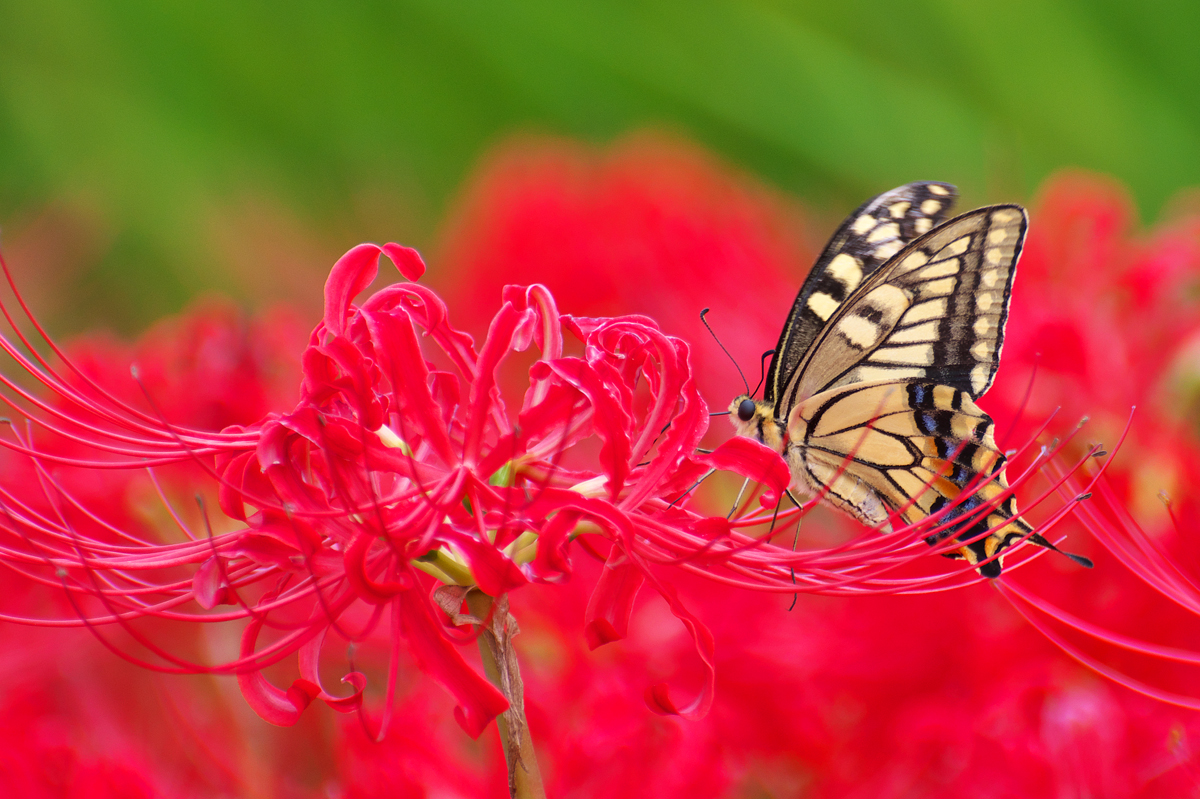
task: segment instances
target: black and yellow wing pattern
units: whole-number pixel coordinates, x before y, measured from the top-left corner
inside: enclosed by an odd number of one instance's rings
[[[777,401],[782,408],[793,408],[798,400],[844,384],[877,380],[918,379],[961,388],[977,399],[991,386],[999,359],[1015,267],[1027,226],[1026,214],[1019,206],[1005,205],[979,209],[958,217],[911,243],[859,286],[853,296],[833,313],[784,386]]]
[[[739,396],[730,407],[739,433],[756,437],[783,453],[791,468],[794,487],[845,511],[869,525],[890,529],[893,518],[912,525],[932,516],[930,545],[955,535],[964,545],[947,556],[965,558],[989,578],[1001,574],[1000,552],[1023,538],[1054,549],[1019,516],[1004,473],[1005,459],[994,441],[992,421],[974,403],[991,385],[998,367],[1015,269],[1028,225],[1025,210],[1012,204],[981,208],[941,223],[955,195],[951,185],[925,182],[900,187],[865,204],[842,224],[800,291],[784,329],[762,402]]]
[[[794,373],[801,360],[835,311],[876,271],[908,244],[942,224],[958,196],[955,187],[945,183],[919,182],[905,185],[869,200],[852,213],[836,231],[809,273],[798,294],[782,331],[765,384],[764,399],[768,402],[776,401],[788,376]]]

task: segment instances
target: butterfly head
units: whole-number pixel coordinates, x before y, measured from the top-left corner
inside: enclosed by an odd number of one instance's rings
[[[775,418],[775,403],[752,399],[747,395],[741,395],[733,400],[729,407],[730,417],[737,434],[755,439],[781,453],[785,450],[784,426]]]

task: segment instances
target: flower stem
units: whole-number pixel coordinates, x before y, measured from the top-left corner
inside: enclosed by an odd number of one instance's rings
[[[497,720],[508,771],[509,783],[509,794],[512,799],[545,799],[545,792],[524,710],[524,692],[515,650],[512,645],[512,638],[518,631],[515,618],[508,612],[507,596],[496,599],[477,590],[470,590],[465,597],[472,616],[485,621],[485,627],[478,640],[486,675],[501,691],[509,701],[511,707]]]

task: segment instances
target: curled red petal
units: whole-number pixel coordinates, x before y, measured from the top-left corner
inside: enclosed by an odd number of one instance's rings
[[[486,425],[495,418],[493,411],[500,402],[496,371],[512,346],[514,334],[524,315],[509,303],[505,303],[493,319],[478,360],[476,377],[471,387],[468,403],[468,423],[464,438],[463,461],[473,465],[478,462]]]
[[[324,688],[320,678],[319,658],[325,635],[325,628],[320,633],[301,647],[298,652],[298,664],[302,679],[315,686],[319,690],[314,698],[319,698],[337,712],[346,713],[354,712],[361,706],[367,678],[359,672],[351,672],[342,677],[342,682],[349,685],[353,691],[348,696],[340,697],[329,694]]]
[[[526,404],[518,416],[518,425],[521,449],[527,449],[531,445],[553,437],[555,447],[567,448],[591,433],[593,410],[585,395],[574,386],[564,381],[545,362],[540,362],[530,369],[530,379],[534,382],[526,396]]]
[[[536,312],[538,324],[533,329],[533,341],[542,351],[544,361],[562,357],[562,328],[556,302],[546,285],[534,284],[529,286],[506,285],[502,291],[502,298],[519,308],[528,308]]]
[[[614,546],[591,596],[585,614],[585,636],[589,649],[594,650],[600,646],[623,638],[627,635],[629,619],[633,608],[633,603],[645,579],[644,574],[625,554],[619,547]]]
[[[341,335],[344,331],[348,309],[354,298],[372,283],[378,271],[378,257],[381,249],[375,244],[361,244],[352,248],[336,262],[325,285],[325,308],[324,321],[327,330],[335,335]]]
[[[326,704],[337,712],[348,713],[353,712],[361,706],[366,686],[366,676],[360,672],[350,672],[341,677],[341,682],[351,687],[352,693],[345,697],[332,697],[323,693],[321,697]]]
[[[296,571],[304,568],[305,560],[302,552],[291,543],[275,532],[274,525],[266,532],[247,532],[238,537],[236,545],[230,551],[234,556],[246,558],[261,565],[278,567],[285,570]]]
[[[707,715],[712,706],[715,690],[715,643],[711,632],[684,606],[671,586],[658,580],[647,571],[646,576],[652,585],[667,602],[672,612],[685,626],[692,638],[704,670],[704,681],[699,693],[690,703],[681,707],[671,698],[668,686],[664,682],[647,687],[644,697],[649,709],[660,715],[676,715],[689,719],[697,719]]]
[[[521,312],[518,323],[512,337],[511,347],[514,351],[523,352],[534,342],[535,334],[538,326],[536,313],[526,310]]]
[[[221,481],[218,485],[218,502],[221,509],[228,516],[242,521],[246,521],[246,516],[243,498],[243,493],[246,469],[254,456],[254,452],[248,451],[240,454],[229,461],[220,472]]]
[[[764,506],[773,507],[791,482],[791,474],[786,462],[776,451],[749,437],[735,436],[723,443],[711,453],[696,455],[694,459],[713,468],[725,471],[731,471],[761,484],[767,488],[761,501]]]
[[[426,266],[420,254],[416,249],[389,242],[382,246],[382,251],[393,263],[405,278],[411,281],[418,281],[426,271]]]
[[[531,568],[536,579],[553,582],[564,579],[571,573],[571,565],[566,553],[566,546],[570,532],[574,529],[578,521],[579,513],[563,510],[548,520],[539,531],[537,543],[537,554]]]
[[[376,430],[383,422],[383,414],[379,396],[376,391],[380,373],[372,357],[362,349],[358,340],[335,334],[324,344],[310,346],[305,354],[305,390],[311,402],[322,402],[339,395],[357,410],[362,424],[369,430]]]
[[[208,611],[220,604],[231,604],[229,588],[225,582],[220,565],[215,555],[206,560],[200,567],[193,576],[192,585],[193,596],[199,605]]]
[[[509,703],[498,690],[468,665],[457,648],[444,637],[426,599],[417,591],[410,591],[398,597],[393,605],[394,611],[399,614],[401,629],[421,670],[433,678],[451,693],[460,705],[455,708],[455,718],[465,731],[476,739],[494,718],[508,709]]]
[[[286,418],[282,421],[270,423],[263,428],[256,452],[259,467],[270,483],[275,493],[286,503],[290,503],[298,507],[308,507],[315,501],[318,506],[327,505],[319,486],[304,482],[301,474],[293,467],[290,455],[290,448],[296,437],[295,432],[286,425],[300,422],[306,413],[312,413],[310,409],[301,408],[295,415],[297,419]]]
[[[389,313],[363,312],[376,350],[379,354],[395,395],[397,408],[406,415],[406,425],[411,425],[433,448],[446,465],[455,464],[456,459],[447,434],[442,412],[430,389],[427,367],[410,316],[400,308]]]
[[[268,722],[280,726],[291,726],[297,722],[301,713],[321,691],[319,687],[305,679],[296,680],[286,692],[267,681],[261,671],[252,668],[237,674],[239,687],[246,701],[259,716]],[[241,655],[243,659],[252,657],[262,622],[256,618],[248,624],[242,638]]]
[[[469,381],[475,379],[478,358],[472,337],[468,334],[451,326],[448,320],[448,310],[438,295],[423,285],[411,283],[398,283],[377,292],[364,302],[363,308],[370,311],[389,310],[401,307],[414,318],[417,322],[449,357],[456,367]]]
[[[628,414],[595,369],[585,361],[577,358],[563,358],[547,363],[549,368],[561,378],[587,396],[592,406],[593,414],[592,424],[602,443],[600,454],[601,465],[609,479],[608,486],[610,498],[614,500],[624,484],[629,472],[631,445],[628,431],[630,423]]]
[[[403,575],[397,580],[375,580],[368,573],[369,566],[367,562],[368,553],[373,543],[378,539],[369,532],[361,532],[347,549],[344,556],[345,574],[349,583],[361,599],[373,604],[380,604],[388,601],[412,587],[411,579],[407,575]]]

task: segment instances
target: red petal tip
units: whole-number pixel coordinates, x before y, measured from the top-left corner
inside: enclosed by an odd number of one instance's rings
[[[383,244],[382,250],[395,265],[404,277],[411,281],[416,282],[423,276],[426,270],[426,266],[419,252],[415,249],[394,243]]]

